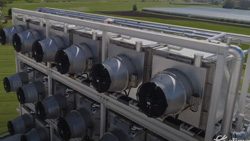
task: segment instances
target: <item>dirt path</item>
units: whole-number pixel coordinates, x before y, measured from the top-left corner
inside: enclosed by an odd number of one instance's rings
[[[238,24],[222,22],[220,22],[209,20],[198,19],[194,18],[180,17],[169,15],[163,15],[157,14],[146,12],[142,12],[136,11],[138,12],[128,11],[100,11],[99,13],[105,14],[109,14],[121,16],[138,17],[139,17],[156,18],[170,20],[174,20],[191,21],[207,23],[215,24],[220,25],[224,25],[237,27],[246,28],[250,28],[250,25]]]

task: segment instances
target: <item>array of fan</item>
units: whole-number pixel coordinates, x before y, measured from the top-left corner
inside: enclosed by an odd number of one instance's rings
[[[64,83],[57,80],[48,80],[48,74],[54,73],[74,80],[91,89],[95,89],[98,94],[112,97],[126,106],[136,103],[138,112],[145,114],[145,118],[159,118],[165,121],[161,124],[171,124],[174,128],[178,129],[184,125],[194,129],[196,135],[204,138],[204,131],[207,125],[209,106],[211,102],[210,97],[216,65],[216,58],[214,54],[204,53],[203,58],[199,60],[195,57],[200,51],[175,47],[169,45],[137,38],[124,36],[114,33],[110,33],[108,46],[107,50],[103,49],[102,36],[102,31],[71,25],[65,30],[60,22],[55,22],[46,29],[46,22],[42,24],[37,24],[32,19],[26,20],[20,20],[17,25],[1,29],[0,34],[1,44],[12,44],[17,54],[23,56],[40,65],[44,65],[50,69],[42,73],[39,69],[30,66],[26,63],[22,61],[18,62],[19,68],[18,72],[4,79],[4,87],[7,92],[16,92],[18,100],[22,108],[26,111],[16,118],[8,122],[8,128],[11,135],[20,135],[18,140],[25,141],[47,141],[53,138],[53,140],[65,140],[76,139],[90,141],[90,140],[111,141],[161,141],[166,140],[146,128],[134,122],[115,111],[107,108],[105,112],[106,118],[106,132],[102,137],[100,134],[100,126],[101,104],[86,96],[77,89],[66,86]],[[216,117],[219,122],[222,118],[221,112],[224,111],[227,91],[220,92],[220,100],[218,112]],[[223,88],[227,90],[229,82],[224,75],[223,84]],[[230,65],[231,60],[228,60],[228,65]],[[56,132],[53,136],[51,132]]]

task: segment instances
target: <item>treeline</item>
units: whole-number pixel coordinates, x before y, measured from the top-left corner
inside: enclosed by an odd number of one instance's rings
[[[0,0],[0,7],[2,7],[2,8],[7,4],[14,3],[12,2],[16,0]],[[78,0],[44,0],[44,2],[67,2],[76,1]],[[30,3],[39,3],[42,1],[40,0],[25,0],[25,2]],[[79,0],[77,1],[82,1],[80,0]]]
[[[250,7],[250,0],[237,0],[239,1],[233,0],[226,0],[223,5],[223,8],[227,8],[234,9],[232,8],[237,9],[241,9],[248,10]]]

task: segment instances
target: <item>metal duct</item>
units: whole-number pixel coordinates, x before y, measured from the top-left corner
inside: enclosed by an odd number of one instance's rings
[[[21,73],[17,73],[12,75],[8,77],[5,77],[3,81],[4,88],[6,92],[13,92],[17,90],[18,88],[23,86],[24,85],[29,83],[29,81],[28,74],[23,72],[19,72]]]
[[[26,30],[26,31],[19,33],[14,34],[13,39],[13,44],[14,48],[16,51],[17,52],[31,52],[32,50],[32,45],[36,40],[40,40],[44,37],[43,36],[39,31],[35,30]]]
[[[14,34],[22,32],[26,30],[26,26],[20,25],[16,25],[18,26],[11,26],[7,28],[2,28],[0,31],[0,40],[2,45],[8,44],[12,43],[12,39]]]
[[[118,129],[114,129],[113,131],[105,133],[99,141],[128,141],[129,139],[127,135],[122,131]]]
[[[49,131],[47,128],[44,128],[40,127],[36,129],[33,129],[21,137],[21,141],[48,141],[50,140]]]
[[[38,40],[34,42],[34,44],[32,46],[32,55],[37,62],[54,62],[55,60],[55,56],[57,52],[58,51],[64,48],[65,48],[65,44],[63,38],[62,38],[59,36],[53,36],[55,37],[50,37],[43,40],[38,41]]]
[[[23,114],[25,115],[19,116],[11,121],[8,122],[7,127],[8,125],[8,130],[11,135],[18,134],[23,134],[29,131],[34,127],[34,123],[33,118],[32,116],[28,114]]]
[[[86,72],[88,67],[88,60],[92,58],[93,56],[93,54],[89,46],[83,43],[82,44],[76,45],[72,45],[68,48],[57,52],[55,60],[57,64],[57,69],[61,74],[72,73],[77,73]]]
[[[64,140],[68,140],[72,138],[76,138],[83,137],[86,135],[86,129],[93,126],[92,123],[90,112],[84,108],[80,108],[82,109],[72,111],[66,118],[60,118],[58,122],[58,128],[59,134]]]
[[[42,98],[45,94],[45,89],[43,83],[39,81],[35,81],[37,82],[31,83],[29,84],[19,88],[17,91],[17,97],[19,101],[21,104],[28,103],[34,103],[38,102],[39,98],[39,96],[42,96]]]
[[[180,113],[186,106],[188,97],[190,97],[193,93],[193,87],[190,81],[185,74],[180,71],[176,69],[168,69],[156,75],[152,78],[150,82],[145,82],[147,83],[142,84],[138,91],[137,95],[141,111],[150,117],[159,117],[165,115],[175,115]]]
[[[129,83],[130,81],[130,76],[137,73],[135,68],[136,68],[132,62],[126,55],[122,54],[119,55],[114,57],[107,60],[101,64],[98,64],[93,67],[92,72],[92,84],[96,90],[100,93],[106,92],[109,91],[121,91],[126,89],[130,87]]]
[[[38,102],[36,106],[36,113],[38,118],[42,120],[49,119],[54,119],[59,117],[62,110],[65,110],[67,107],[67,100],[65,96],[60,94],[58,94],[48,97],[41,102]]]

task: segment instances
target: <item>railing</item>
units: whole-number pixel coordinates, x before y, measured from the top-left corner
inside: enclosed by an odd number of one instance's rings
[[[127,19],[101,15],[84,13],[77,12],[73,11],[65,10],[50,8],[38,8],[37,11],[48,13],[56,15],[61,15],[70,17],[75,18],[91,20],[102,22],[105,22],[105,20],[111,19],[114,21],[110,23],[129,27],[131,27],[141,29],[145,29],[163,32],[171,33],[180,34],[183,36],[191,37],[195,38],[196,37],[205,38],[209,39],[223,34],[222,32],[195,28],[186,27],[167,24],[163,24],[151,22],[142,21],[138,20]],[[237,42],[240,44],[250,44],[250,38],[249,36],[231,33],[228,33],[223,35],[222,37],[226,40],[230,38],[232,41]]]

